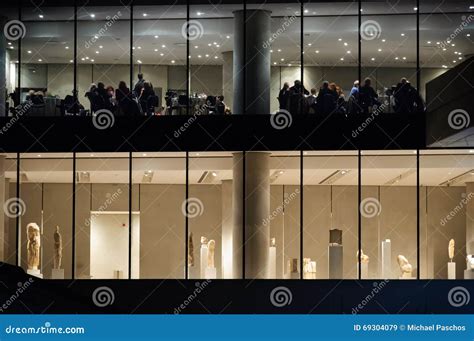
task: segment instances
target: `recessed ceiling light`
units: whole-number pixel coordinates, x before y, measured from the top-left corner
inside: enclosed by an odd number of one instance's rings
[[[154,38],[157,39],[160,37],[157,35],[155,35]]]
[[[277,62],[272,63],[275,65],[277,65]]]
[[[351,54],[351,53],[350,49],[348,52],[347,50],[347,54]]]
[[[427,41],[427,44],[431,44],[432,42],[431,41]]]
[[[41,14],[39,14],[38,17],[42,19],[45,17]]]
[[[371,58],[372,61],[375,61],[375,58]]]
[[[92,59],[89,61],[93,62],[96,60]]]
[[[225,37],[228,39],[232,38],[228,35]]]
[[[196,15],[198,16],[200,16],[206,13],[201,12],[197,12]]]
[[[99,39],[99,38],[96,34],[94,37],[95,39]]]
[[[318,54],[319,54],[319,50],[316,50],[315,53]]]
[[[158,49],[154,49],[155,52],[158,52]]]
[[[270,53],[273,53],[273,50],[270,50]]]
[[[468,34],[465,35],[468,37],[470,37],[472,35],[468,33]]]
[[[30,50],[28,50],[27,53],[30,54],[33,52]]]
[[[344,60],[343,56],[342,58],[340,58],[341,61],[345,61]]]
[[[195,45],[194,48],[197,49],[198,47],[198,45]]]
[[[312,46],[312,43],[308,43],[308,46]]]
[[[449,68],[445,65],[442,65],[443,68]]]
[[[200,55],[198,55],[198,58],[202,58],[202,56]]]
[[[164,56],[164,54],[162,53],[160,53],[160,56]]]
[[[385,43],[386,41],[386,39],[382,39],[382,42]]]
[[[276,51],[280,52],[283,50],[279,49]]]
[[[406,60],[408,58],[404,57],[403,56],[403,60]]]
[[[401,36],[404,37],[405,35],[405,33],[402,33]]]
[[[174,64],[175,62],[175,60],[172,60],[171,63]]]
[[[95,18],[95,14],[91,13],[90,16],[91,18]]]
[[[141,49],[141,46],[136,47],[139,49]]]
[[[342,38],[339,38],[338,41],[342,41]]]
[[[146,13],[141,14],[144,16],[142,17],[147,17],[148,14]]]
[[[399,60],[399,57],[395,57],[395,60]]]
[[[305,8],[304,13],[308,13],[310,11],[306,9]]]
[[[38,62],[42,62],[42,59],[38,59]]]
[[[96,55],[97,54],[101,53],[99,51],[95,51]]]
[[[378,49],[378,52],[382,52],[382,49]]]
[[[215,46],[218,48],[221,46],[218,44]]]
[[[418,7],[414,7],[414,11],[418,11]]]
[[[75,61],[71,60],[68,62],[72,63]]]
[[[471,10],[473,10],[474,8],[474,6],[471,5],[469,8]]]
[[[217,45],[217,42],[213,42],[213,45]]]
[[[214,56],[214,59],[218,59],[218,56]]]
[[[348,46],[348,43],[346,42],[344,42],[344,46]]]
[[[205,57],[209,57],[209,54],[205,54]]]
[[[281,58],[282,63],[284,60],[284,58]]]
[[[469,153],[474,153],[474,150],[469,150]]]
[[[166,45],[163,45],[160,47],[165,48],[166,48]]]
[[[139,64],[142,64],[142,61],[141,60],[137,60],[138,65]]]
[[[10,42],[8,42],[8,45],[12,45],[12,43]]]
[[[196,153],[196,156],[200,156],[200,154],[198,153]]]
[[[208,45],[209,47],[213,45],[211,44],[210,42]]]
[[[85,57],[86,60],[89,60],[89,57]]]
[[[84,61],[85,59],[86,58],[81,58],[81,61]]]

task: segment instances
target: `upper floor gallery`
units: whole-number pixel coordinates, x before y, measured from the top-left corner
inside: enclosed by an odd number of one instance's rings
[[[24,1],[20,4],[2,4],[3,35],[0,40],[0,72],[2,129],[0,138],[6,149],[24,141],[10,142],[20,136],[39,135],[54,124],[53,131],[66,139],[84,127],[103,133],[114,126],[134,131],[144,125],[155,125],[140,133],[146,136],[156,135],[156,126],[168,137],[187,135],[192,140],[197,127],[200,134],[216,136],[210,130],[253,133],[250,128],[263,131],[288,129],[288,137],[302,136],[298,144],[314,135],[339,137],[338,144],[329,147],[340,149],[341,144],[362,148],[360,140],[380,140],[379,149],[396,140],[397,147],[403,146],[400,136],[408,136],[409,148],[432,146],[451,147],[470,146],[472,102],[474,91],[473,43],[474,7],[470,1],[414,0],[390,1],[212,1],[164,1],[157,5],[144,0],[127,2],[105,1]],[[324,148],[324,142],[310,143],[311,147]],[[289,142],[280,135],[275,140]],[[244,118],[235,116],[249,114]]]

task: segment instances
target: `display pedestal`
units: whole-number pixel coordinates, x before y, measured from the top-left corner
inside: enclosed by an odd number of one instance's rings
[[[198,279],[200,274],[198,268],[195,266],[189,266],[188,269],[188,278],[191,279]]]
[[[205,277],[202,278],[209,279],[216,279],[217,277],[217,273],[216,268],[211,268],[207,267],[205,270]]]
[[[288,272],[285,276],[285,279],[300,279],[300,275],[299,272],[293,272],[289,273],[288,275]]]
[[[381,266],[382,264],[381,273],[382,279],[390,279],[391,277],[391,241],[387,239],[388,240],[382,241],[382,259]]]
[[[447,266],[448,272],[448,279],[451,280],[455,280],[456,278],[456,263],[454,262],[448,262]]]
[[[468,269],[466,270],[464,270],[464,279],[474,279],[474,270]]]
[[[270,248],[269,246],[269,279],[276,279],[276,248],[275,246],[271,246]]]
[[[202,279],[206,278],[207,259],[208,257],[208,249],[207,245],[203,244],[202,246],[201,244],[200,255],[200,277],[198,277]]]
[[[411,275],[413,274],[401,274],[403,275],[398,278],[401,280],[413,280],[416,278]]]
[[[64,269],[52,269],[51,278],[52,279],[64,279]]]
[[[28,275],[34,276],[42,279],[43,277],[43,275],[42,275],[40,270],[38,269],[28,269],[27,272]]]
[[[342,279],[343,277],[343,246],[341,245],[334,244],[329,246],[329,279]]]
[[[369,264],[367,263],[361,263],[361,279],[368,279],[369,277]],[[359,271],[359,263],[357,263],[357,271]]]
[[[121,270],[115,270],[114,273],[114,279],[121,279],[125,278],[123,276],[123,271]]]

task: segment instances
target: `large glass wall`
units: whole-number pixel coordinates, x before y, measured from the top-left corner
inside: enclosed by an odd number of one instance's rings
[[[156,278],[199,279],[379,279],[396,280],[425,279],[473,279],[472,194],[474,179],[474,150],[449,150],[402,151],[334,151],[272,152],[268,151],[234,152],[85,153],[69,154],[7,154],[0,158],[4,198],[4,227],[3,261],[21,266],[30,274],[48,279],[150,279]]]
[[[162,5],[75,6],[48,7],[44,5],[6,9],[5,26],[13,26],[12,33],[2,39],[7,93],[17,92],[17,106],[31,90],[40,103],[27,110],[28,115],[59,115],[78,114],[89,115],[100,110],[107,110],[116,115],[158,115],[248,113],[271,113],[281,109],[292,113],[355,113],[375,111],[382,112],[422,112],[426,105],[436,111],[451,112],[451,103],[468,98],[473,84],[460,83],[461,94],[457,97],[444,89],[442,84],[451,83],[440,76],[456,68],[458,77],[468,71],[465,63],[472,55],[472,14],[474,10],[468,1],[425,1],[407,0],[392,2],[379,2],[360,0],[334,2],[289,0],[285,3],[274,1],[246,1],[247,14],[243,15],[244,3],[217,4],[206,1],[194,1],[187,6],[184,2]],[[74,88],[80,105],[75,105]],[[8,108],[2,108],[2,115],[8,114]],[[439,93],[449,96],[439,100]],[[367,77],[372,82],[364,87]],[[12,96],[10,107],[16,106]]]

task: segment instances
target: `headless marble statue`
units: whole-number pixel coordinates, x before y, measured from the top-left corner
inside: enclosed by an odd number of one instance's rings
[[[411,278],[412,276],[412,266],[409,262],[406,257],[402,255],[398,255],[397,260],[401,270],[402,274],[401,273],[401,278]]]
[[[470,270],[474,270],[474,259],[473,255],[467,255],[466,259],[467,263],[467,269]]]
[[[215,252],[215,241],[211,239],[208,243],[208,260],[207,267],[210,268],[215,268],[214,256]]]
[[[448,253],[450,261],[451,262],[453,262],[453,260],[455,252],[455,243],[454,239],[451,239],[449,242],[448,249]]]
[[[27,246],[27,262],[28,270],[38,270],[40,261],[40,247],[41,243],[40,236],[40,227],[35,223],[31,223],[27,225],[27,239],[28,237]]]
[[[56,226],[56,229],[53,236],[54,238],[54,254],[53,265],[53,269],[59,269],[61,268],[62,254],[62,237],[59,231],[59,226]]]

